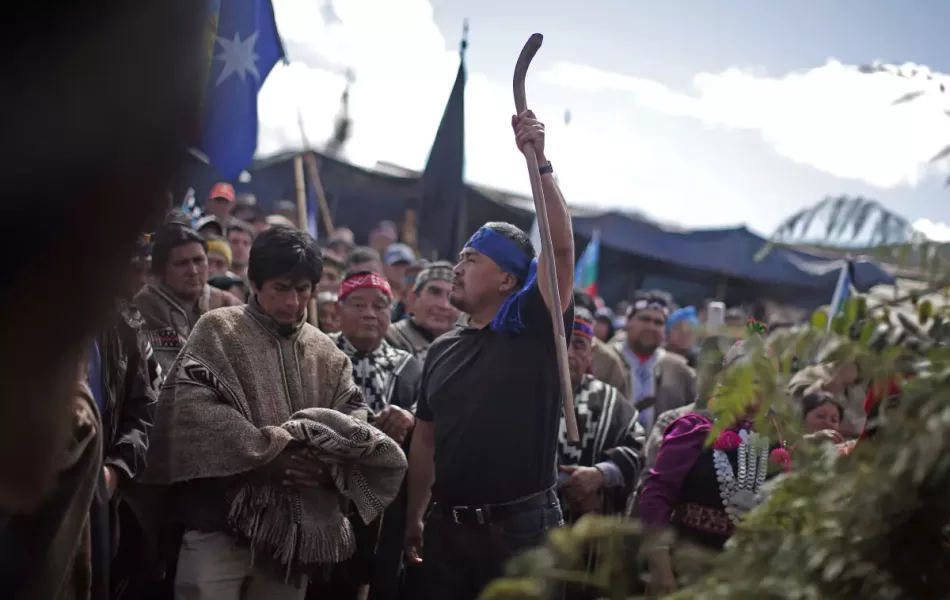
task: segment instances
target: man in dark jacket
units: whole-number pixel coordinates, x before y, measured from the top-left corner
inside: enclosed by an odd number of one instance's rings
[[[101,415],[103,427],[103,471],[100,484],[91,508],[93,529],[92,534],[95,571],[93,584],[112,587],[115,598],[126,587],[140,553],[140,528],[133,514],[122,501],[122,492],[144,470],[148,444],[148,434],[153,422],[155,404],[162,374],[151,348],[141,332],[142,318],[133,305],[125,300],[118,300],[110,320],[95,341],[90,362],[89,385]],[[109,570],[113,557],[116,561]]]

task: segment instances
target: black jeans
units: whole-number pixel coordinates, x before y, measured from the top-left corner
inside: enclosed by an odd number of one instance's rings
[[[432,510],[425,525],[423,546],[422,585],[427,600],[476,600],[480,592],[492,581],[502,575],[505,563],[514,556],[543,543],[549,530],[564,524],[560,506],[556,503],[519,512],[505,520],[488,525],[456,524],[437,507]]]

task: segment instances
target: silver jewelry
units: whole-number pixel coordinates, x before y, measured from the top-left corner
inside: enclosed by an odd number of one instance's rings
[[[758,492],[765,482],[768,466],[769,447],[767,438],[746,430],[740,430],[739,435],[743,439],[737,449],[737,467],[734,472],[733,468],[725,451],[713,449],[713,460],[724,509],[733,523],[738,523],[741,517],[755,507],[759,501]]]

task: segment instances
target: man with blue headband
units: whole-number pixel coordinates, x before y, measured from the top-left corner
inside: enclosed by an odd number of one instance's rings
[[[465,324],[441,336],[430,346],[423,371],[410,456],[406,550],[411,562],[422,563],[422,585],[429,599],[474,600],[488,583],[502,574],[503,566],[512,555],[543,542],[547,531],[564,523],[555,487],[559,423],[561,411],[560,386],[551,314],[553,292],[559,296],[568,338],[572,332],[574,249],[570,216],[544,152],[544,127],[529,110],[511,119],[518,149],[533,143],[538,156],[557,273],[556,290],[549,290],[537,277],[545,271],[546,256],[537,257],[527,233],[508,223],[487,223],[466,242],[454,269],[450,302],[466,315]],[[423,517],[431,497],[434,502],[423,530]]]

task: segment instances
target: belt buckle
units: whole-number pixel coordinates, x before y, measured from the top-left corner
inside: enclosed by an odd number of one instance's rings
[[[459,519],[458,510],[460,509],[464,510],[468,507],[461,506],[463,507],[454,507],[451,509],[451,513],[454,524],[461,524],[461,521]]]

